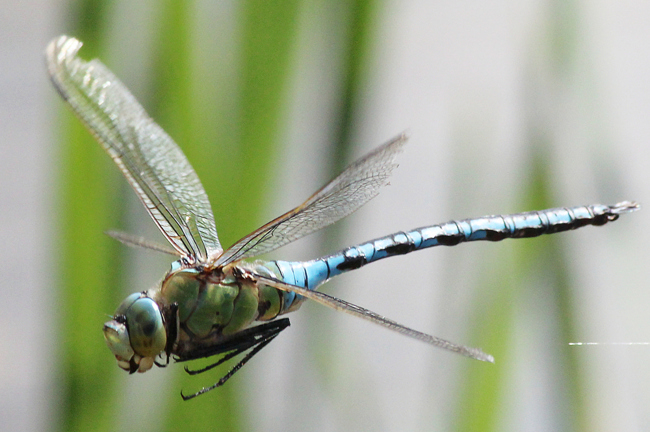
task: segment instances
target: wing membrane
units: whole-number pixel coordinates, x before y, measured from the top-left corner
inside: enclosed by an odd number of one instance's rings
[[[343,300],[318,291],[313,291],[297,286],[285,283],[279,280],[255,274],[256,279],[264,284],[268,285],[283,291],[293,292],[335,310],[343,312],[363,319],[369,321],[396,332],[424,342],[434,346],[478,360],[494,363],[494,357],[485,353],[479,349],[455,344],[444,339],[423,333],[398,323],[369,310]]]
[[[122,82],[98,60],[87,62],[78,58],[77,53],[83,44],[77,40],[64,35],[50,42],[46,52],[48,72],[57,89],[76,114],[99,141],[118,166],[168,241],[182,256],[192,256],[202,262],[221,253],[222,249],[219,242],[210,203],[197,175],[176,143],[152,120]]]
[[[247,257],[251,257],[271,251],[325,227],[337,221],[355,211],[379,193],[379,189],[386,184],[393,170],[398,165],[393,161],[407,140],[407,136],[402,134],[357,161],[344,170],[341,174],[314,194],[304,203],[270,222],[240,240],[222,254],[216,262],[217,265],[224,265]]]

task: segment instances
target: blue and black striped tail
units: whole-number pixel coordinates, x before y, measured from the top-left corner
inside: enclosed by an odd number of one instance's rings
[[[559,208],[507,215],[486,216],[478,218],[455,221],[419,228],[406,232],[399,232],[351,247],[328,256],[305,262],[272,261],[282,274],[279,275],[285,282],[315,290],[322,283],[335,276],[387,257],[406,254],[416,250],[437,246],[454,246],[464,242],[477,241],[499,241],[509,238],[527,238],[577,229],[589,225],[601,226],[618,219],[620,215],[638,210],[640,206],[634,202],[622,202],[612,206],[598,204],[568,208]]]

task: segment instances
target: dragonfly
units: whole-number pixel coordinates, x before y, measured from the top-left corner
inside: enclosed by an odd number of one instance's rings
[[[363,319],[434,346],[477,360],[494,362],[493,357],[476,348],[461,345],[416,330],[369,310],[317,290],[321,285],[334,277],[382,259],[436,246],[451,246],[470,241],[498,241],[508,238],[526,238],[572,230],[588,225],[603,225],[639,208],[638,204],[626,201],[610,206],[600,204],[466,219],[399,232],[350,247],[330,255],[307,261],[255,260],[257,256],[265,254],[332,224],[358,209],[378,194],[397,165],[395,161],[407,140],[405,133],[398,136],[356,161],[300,205],[262,226],[224,250],[219,241],[210,203],[197,175],[178,145],[149,116],[123,83],[98,60],[85,61],[76,55],[83,44],[73,37],[61,36],[50,42],[46,50],[47,70],[56,89],[117,165],[171,247],[156,245],[122,233],[108,233],[124,243],[173,253],[178,258],[156,287],[128,295],[103,328],[104,338],[119,367],[131,373],[148,371],[155,365],[163,368],[172,360],[179,362],[208,358],[211,363],[200,369],[185,368],[189,374],[200,374],[236,357],[242,358],[218,382],[189,395],[180,394],[188,400],[221,386],[291,323],[284,315],[297,309],[307,299]]]

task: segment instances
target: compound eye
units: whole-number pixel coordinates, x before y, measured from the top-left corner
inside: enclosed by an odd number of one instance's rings
[[[133,302],[127,310],[125,315],[129,331],[130,341],[130,345],[135,352],[143,357],[154,357],[161,353],[165,348],[166,344],[166,333],[161,312],[155,301],[147,297],[141,297]]]
[[[133,303],[141,297],[142,297],[142,294],[137,292],[131,294],[122,301],[116,310],[114,314],[114,316],[118,316],[125,315],[127,310],[128,310]]]

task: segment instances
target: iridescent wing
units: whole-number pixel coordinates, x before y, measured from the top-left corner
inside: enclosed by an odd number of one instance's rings
[[[59,92],[75,113],[102,145],[120,169],[165,237],[182,256],[193,257],[202,263],[223,252],[219,242],[210,203],[198,177],[185,156],[177,145],[148,115],[122,82],[98,60],[87,62],[78,58],[77,53],[83,44],[79,40],[65,36],[61,36],[51,42],[46,50],[47,66],[51,79]]]
[[[318,291],[312,291],[298,286],[292,285],[276,279],[257,274],[254,274],[255,279],[264,284],[288,292],[292,292],[317,302],[325,306],[335,310],[347,313],[379,325],[396,332],[424,342],[440,348],[466,356],[474,359],[494,363],[494,359],[492,355],[485,353],[479,349],[455,344],[444,339],[423,333],[398,323],[369,310],[343,300]]]
[[[245,258],[259,255],[271,251],[334,223],[358,209],[379,193],[379,189],[386,184],[393,170],[398,165],[393,161],[407,140],[407,136],[402,134],[352,164],[337,177],[315,193],[304,203],[261,227],[237,242],[223,253],[214,264],[224,266],[230,263]]]

